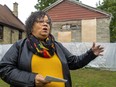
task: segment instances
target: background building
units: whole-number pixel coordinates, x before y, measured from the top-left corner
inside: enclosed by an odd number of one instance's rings
[[[13,3],[13,13],[6,5],[2,6],[4,5],[0,5],[0,44],[11,44],[15,42],[20,39],[24,38],[26,34],[25,33],[25,29],[24,25],[18,18],[18,3],[14,2],[16,3]]]
[[[65,42],[98,42],[110,42],[110,32],[109,27],[111,16],[111,15],[107,13],[97,9],[81,3],[75,0],[59,0],[57,1],[46,8],[43,10],[45,11],[51,16],[53,24],[52,31],[53,34],[58,41]]]

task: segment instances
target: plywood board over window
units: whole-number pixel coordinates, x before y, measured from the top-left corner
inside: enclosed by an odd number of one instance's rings
[[[96,19],[92,19],[90,20],[82,20],[82,42],[96,42]]]
[[[58,32],[58,41],[63,42],[71,42],[71,31],[68,31],[64,32]]]

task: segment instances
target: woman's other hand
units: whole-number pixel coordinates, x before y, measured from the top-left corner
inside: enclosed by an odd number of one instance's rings
[[[93,43],[92,50],[95,55],[98,56],[102,56],[104,54],[100,54],[104,51],[104,48],[99,45],[97,47],[93,41]]]
[[[35,78],[35,86],[38,87],[42,87],[48,83],[50,83],[50,82],[45,80],[45,79],[42,75],[38,74],[37,74]]]

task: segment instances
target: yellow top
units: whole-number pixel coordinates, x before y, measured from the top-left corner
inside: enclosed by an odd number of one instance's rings
[[[32,57],[32,72],[37,73],[38,73],[44,76],[44,77],[48,75],[51,76],[58,77],[59,78],[63,78],[62,64],[61,63],[57,55],[55,53],[53,57],[49,58],[43,58],[38,56],[34,54]],[[65,83],[63,82],[51,82],[46,85],[43,87],[65,87]]]

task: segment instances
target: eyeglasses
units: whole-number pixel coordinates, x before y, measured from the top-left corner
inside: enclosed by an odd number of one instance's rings
[[[45,23],[46,23],[50,25],[52,23],[48,20],[49,21],[40,20],[36,20],[37,23],[42,23],[40,24]]]

